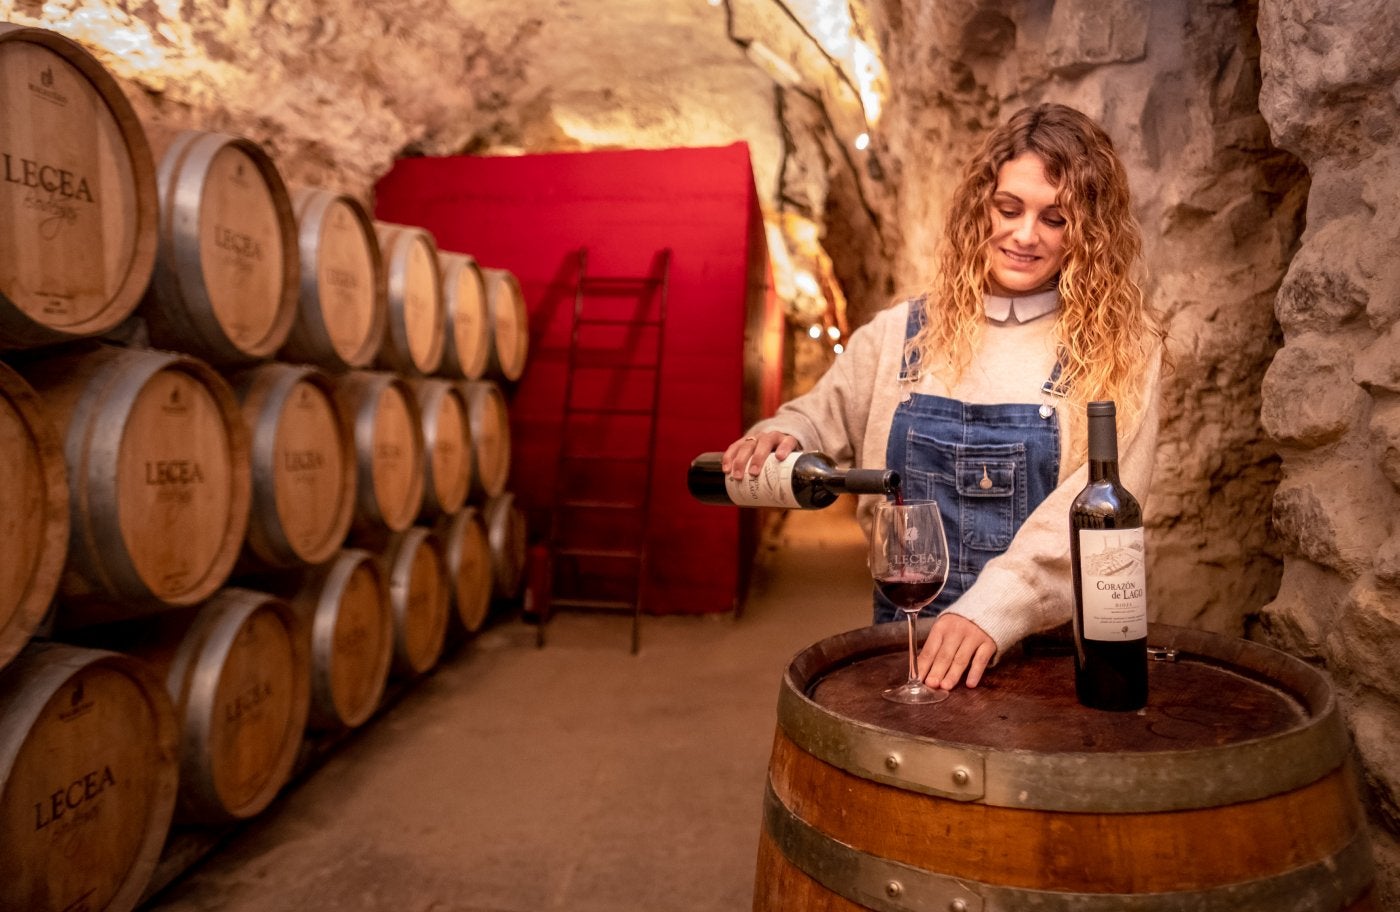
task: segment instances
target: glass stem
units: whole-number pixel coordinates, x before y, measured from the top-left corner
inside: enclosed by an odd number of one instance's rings
[[[918,682],[915,646],[915,620],[917,612],[909,612],[905,612],[908,627],[909,677],[908,683],[915,686]]]

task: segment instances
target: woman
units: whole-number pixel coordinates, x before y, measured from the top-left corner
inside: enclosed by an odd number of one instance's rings
[[[907,500],[937,499],[942,510],[951,552],[951,576],[941,596],[923,612],[938,615],[919,655],[919,673],[930,684],[951,690],[966,672],[966,686],[976,687],[990,662],[1025,636],[1065,621],[1072,608],[1067,515],[1070,502],[1087,480],[1085,403],[1109,398],[1117,402],[1122,482],[1142,500],[1148,492],[1157,425],[1156,404],[1162,334],[1133,275],[1140,254],[1141,236],[1131,211],[1126,175],[1105,132],[1081,112],[1055,103],[1022,109],[989,135],[967,166],[953,198],[941,243],[935,282],[926,294],[883,311],[853,334],[845,352],[810,392],[788,403],[727,448],[722,465],[733,477],[757,473],[770,453],[781,459],[796,449],[822,450],[839,462],[898,470]],[[876,589],[875,622],[899,616]],[[875,499],[865,497],[858,513],[866,529]]]

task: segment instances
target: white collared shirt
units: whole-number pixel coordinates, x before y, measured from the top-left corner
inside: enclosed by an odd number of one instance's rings
[[[984,295],[984,308],[987,319],[1000,323],[1026,323],[1056,311],[1059,304],[1058,290],[1053,288],[1046,291],[1024,296],[1012,297],[997,296],[989,293]]]

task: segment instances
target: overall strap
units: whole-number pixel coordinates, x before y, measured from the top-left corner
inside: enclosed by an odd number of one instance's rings
[[[908,302],[908,317],[906,322],[905,345],[902,351],[901,362],[898,378],[899,382],[913,382],[918,380],[920,375],[919,352],[911,353],[907,343],[916,336],[923,326],[923,316],[926,297],[922,296]]]
[[[923,327],[926,296],[922,296],[908,302],[908,312],[898,380],[902,382],[917,382],[920,377],[919,351],[910,351],[908,344]],[[1057,358],[1050,375],[1041,387],[1042,397],[1041,416],[1047,418],[1054,413],[1056,398],[1064,399],[1067,395],[1069,390],[1058,383],[1063,370],[1064,352],[1062,348],[1057,351]]]
[[[1062,399],[1068,395],[1068,387],[1060,385],[1059,380],[1063,367],[1064,352],[1062,348],[1057,351],[1057,358],[1050,376],[1043,384],[1041,390],[1041,397],[1042,401],[1038,413],[1042,419],[1050,419],[1055,414],[1057,398]]]

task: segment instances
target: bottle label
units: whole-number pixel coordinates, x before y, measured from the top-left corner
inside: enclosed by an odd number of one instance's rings
[[[726,474],[725,481],[728,496],[734,504],[746,507],[770,507],[793,509],[800,507],[793,493],[792,478],[794,467],[803,452],[794,450],[786,459],[779,461],[771,453],[764,463],[758,476],[746,475],[738,481]]]
[[[1147,632],[1146,573],[1145,564],[1145,537],[1143,528],[1109,530],[1079,529],[1080,559],[1083,615],[1082,632],[1085,639],[1104,641],[1126,641],[1146,638]]]

